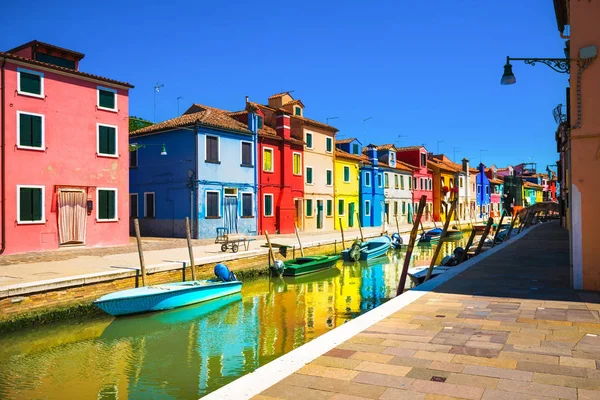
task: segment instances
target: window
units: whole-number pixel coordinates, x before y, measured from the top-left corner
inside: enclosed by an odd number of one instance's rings
[[[389,175],[390,174],[386,173],[384,175],[384,186],[385,188],[389,188]]]
[[[395,201],[394,204],[394,215],[397,216],[398,214],[398,201]]]
[[[36,52],[35,55],[35,60],[71,69],[75,69],[75,61],[62,58],[51,55],[46,53]]]
[[[306,202],[306,217],[312,217],[313,215],[313,200],[311,199],[307,199]]]
[[[153,192],[145,192],[144,195],[144,217],[147,218],[155,218],[155,193]]]
[[[307,132],[305,136],[306,147],[310,149],[314,148],[313,147],[313,134]]]
[[[238,189],[236,188],[224,188],[224,196],[235,197],[237,198],[238,193]]]
[[[422,178],[420,178],[419,181],[420,186],[421,190],[425,189],[424,183],[424,179]]]
[[[383,181],[382,174],[380,173],[377,174],[378,187],[382,187],[383,185],[382,179]]]
[[[487,186],[485,187],[486,191],[487,192],[485,193],[489,195],[490,193],[489,186]]]
[[[326,204],[326,216],[328,217],[332,217],[333,215],[333,200],[329,199],[327,199]]]
[[[326,185],[328,186],[332,186],[333,184],[333,171],[331,170],[326,170]]]
[[[210,136],[206,135],[205,138],[205,143],[206,147],[205,152],[205,161],[208,163],[220,163],[219,146],[219,138],[215,136]]]
[[[242,193],[242,217],[253,217],[253,197],[252,193]]]
[[[113,89],[98,87],[97,90],[98,95],[97,101],[98,109],[112,111],[117,111],[117,91]]]
[[[109,189],[97,188],[97,221],[117,221],[117,189]]]
[[[294,110],[294,114],[297,116],[302,116],[302,109],[299,107],[295,107]]]
[[[481,185],[477,185],[477,194],[479,195],[481,192]]]
[[[370,187],[371,185],[371,173],[367,171],[365,173],[365,185],[366,187]]]
[[[404,201],[402,201],[402,215],[406,215],[406,202]]]
[[[394,174],[394,183],[395,189],[398,189],[399,187],[399,178],[397,174]]]
[[[44,74],[37,72],[18,68],[18,93],[24,95],[43,98],[44,96]]]
[[[258,116],[258,129],[262,129],[264,124],[263,119],[263,117],[262,116]]]
[[[432,180],[430,177],[429,182],[429,190],[432,190]]]
[[[250,142],[246,142],[242,141],[241,144],[241,166],[247,167],[251,167],[253,166],[252,143]]]
[[[293,153],[293,174],[296,175],[300,176],[301,175],[302,167],[302,163],[301,154],[299,153]]]
[[[44,198],[45,186],[23,186],[17,185],[17,203],[18,207],[17,216],[17,221],[20,224],[35,223],[45,223],[45,215]]]
[[[441,177],[441,187],[443,188],[445,185],[445,178],[443,177]]]
[[[350,167],[348,166],[344,166],[343,169],[343,178],[346,183],[350,182]]]
[[[20,148],[43,150],[45,148],[44,143],[44,116],[39,114],[28,113],[17,111],[17,147]]]
[[[413,178],[413,187],[416,191],[418,189],[417,184],[417,178]]]
[[[459,180],[459,185],[461,189],[463,186],[463,177],[460,177]]]
[[[395,153],[391,152],[389,154],[390,165],[393,166],[391,165],[395,164]]]
[[[371,210],[371,204],[369,200],[366,200],[364,205],[365,207],[365,208],[364,212],[365,216],[370,216]]]
[[[333,150],[333,139],[330,137],[326,137],[326,151],[327,153],[331,153]]]
[[[473,192],[475,192],[475,183],[473,183]]]
[[[265,194],[263,197],[263,215],[267,217],[272,217],[273,215],[273,194]]]
[[[129,165],[130,169],[133,168],[137,168],[138,166],[138,150],[136,149],[137,150],[129,151]],[[132,143],[133,146],[137,145],[134,143]]]
[[[426,166],[426,162],[427,162],[426,158],[426,154],[425,153],[421,153],[421,167]]]
[[[307,166],[305,176],[306,174],[306,184],[313,184],[313,168]]]
[[[206,201],[205,218],[215,219],[220,217],[220,191],[206,191]]]
[[[404,176],[400,176],[400,187],[403,191],[405,187],[404,180]]]
[[[450,188],[453,188],[454,186],[454,181],[451,177],[449,181]]]
[[[117,157],[117,127],[108,125],[97,124],[97,151],[98,155],[107,156]]]
[[[408,189],[411,190],[412,190],[412,179],[411,177],[407,177],[408,185]]]
[[[138,194],[130,194],[130,218],[138,218],[139,214],[138,209]]]
[[[358,144],[353,144],[352,151],[352,153],[358,155],[359,153],[359,148]]]
[[[273,154],[273,149],[269,148],[263,148],[263,171],[268,172],[272,172],[274,171]]]
[[[338,215],[340,216],[344,216],[345,214],[344,212],[345,208],[345,204],[344,199],[339,199],[338,202]]]

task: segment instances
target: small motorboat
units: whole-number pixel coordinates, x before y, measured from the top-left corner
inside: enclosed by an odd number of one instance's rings
[[[291,276],[291,277],[322,271],[335,265],[341,256],[337,255],[332,256],[310,256],[302,257],[286,261],[276,260],[274,265],[269,268],[274,276]]]
[[[395,249],[400,249],[403,243],[403,240],[399,233],[393,233],[391,237],[391,246]]]
[[[447,256],[442,259],[439,265],[434,266],[432,270],[431,279],[446,272],[453,267],[459,264],[465,255],[465,250],[461,247],[454,248],[453,254]],[[417,267],[410,268],[407,273],[412,282],[413,287],[418,285],[424,282],[426,277],[429,266],[415,266]]]
[[[441,236],[442,232],[442,228],[435,228],[433,229],[428,231],[422,234],[419,240],[419,243],[427,243],[439,240]]]
[[[349,249],[342,251],[342,256],[345,261],[369,260],[386,254],[390,248],[392,241],[389,236],[384,235],[373,239],[362,242],[357,240],[352,245]]]
[[[216,264],[214,271],[217,279],[170,283],[142,287],[118,291],[105,295],[94,301],[95,305],[110,315],[116,316],[134,314],[155,311],[167,310],[198,303],[241,292],[242,282],[223,264]]]

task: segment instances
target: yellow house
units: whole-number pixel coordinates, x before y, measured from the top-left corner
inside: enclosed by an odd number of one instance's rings
[[[455,175],[458,170],[435,158],[430,157],[428,161],[428,168],[433,171],[433,215],[435,221],[446,221],[446,215],[450,210],[451,201],[454,197],[452,190],[455,185]]]
[[[361,160],[361,156],[348,153],[342,150],[336,148],[335,153],[334,170],[334,199],[335,217],[334,225],[336,230],[340,230],[340,224],[345,229],[356,227],[358,226],[359,196],[359,164]]]

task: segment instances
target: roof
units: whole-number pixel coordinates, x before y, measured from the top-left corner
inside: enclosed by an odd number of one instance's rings
[[[395,148],[394,144],[385,144],[383,145],[377,146],[377,150],[386,150],[395,149]]]
[[[359,162],[362,161],[362,157],[359,155],[357,155],[351,154],[337,148],[335,150],[335,155],[337,159],[337,157],[351,159]]]
[[[488,180],[490,181],[489,182],[493,184],[500,185],[504,183],[503,180],[496,178],[497,179],[492,178]]]
[[[71,69],[35,60],[33,60],[10,53],[6,52],[0,52],[0,58],[10,59],[32,65],[63,72],[70,74],[89,78],[130,88],[133,88],[134,86],[126,82],[119,81],[104,77]]]
[[[284,107],[285,107],[289,105],[295,105],[297,104],[302,106],[303,109],[305,107],[301,100],[297,99],[298,100],[293,100],[286,103],[281,106]]]
[[[541,190],[544,188],[542,185],[540,185],[524,180],[523,181],[523,185],[525,188],[529,188]]]
[[[313,125],[321,127],[329,130],[334,132],[338,132],[338,129],[330,125],[314,120],[300,116],[292,115],[287,111],[281,108],[277,109],[269,107],[269,106],[249,101],[247,104],[259,108],[270,110],[274,112],[284,112],[289,115],[291,119],[296,119],[307,123]],[[282,96],[287,93],[283,93],[281,94],[272,96],[271,98],[276,97],[280,95]]]
[[[404,167],[409,169],[412,171],[417,170],[420,168],[418,167],[413,165],[405,162],[404,161],[396,160],[396,164],[404,166]]]
[[[334,142],[337,144],[347,144],[352,142],[356,140],[357,141],[360,143],[356,138],[348,138],[344,139],[339,139]]]
[[[569,2],[566,0],[554,0],[554,7],[557,24],[559,31],[563,34],[566,24],[567,26],[570,22]]]
[[[236,131],[243,133],[251,134],[252,133],[247,127],[247,125],[237,120],[230,116],[230,112],[212,107],[202,105],[194,103],[192,107],[201,111],[190,113],[149,126],[130,133],[131,137],[143,134],[148,134],[193,125],[197,122],[202,125],[222,129]]]
[[[268,98],[269,100],[272,99],[282,97],[286,95],[289,95],[289,92],[280,92],[282,93],[275,94],[271,96]]]
[[[53,50],[64,53],[68,53],[74,56],[80,60],[84,58],[85,54],[68,49],[60,47],[50,44],[46,43],[36,40],[31,41],[17,47],[7,51],[9,53],[14,53],[19,51],[23,49],[35,46],[40,46],[46,47]]]
[[[453,162],[449,160],[446,156],[442,154],[443,155],[435,155],[427,161],[433,161],[433,162],[438,164],[438,168],[443,168],[450,171],[455,172],[463,172],[462,169],[462,165]]]
[[[391,169],[393,170],[394,169],[401,171],[412,173],[413,171],[413,169],[397,163],[395,168],[390,166],[389,164],[381,161],[379,161],[378,164],[379,166]]]
[[[399,151],[411,151],[418,150],[422,148],[424,148],[424,146],[409,146],[407,147],[396,147],[396,150]]]
[[[285,140],[281,136],[277,135],[276,130],[269,126],[263,123],[263,127],[257,131],[259,137],[269,138],[280,141]],[[240,110],[242,111],[228,112],[226,113],[232,117],[240,116],[249,114],[247,110]],[[301,145],[305,145],[305,141],[300,140],[293,137],[286,141],[293,144]],[[195,104],[189,110],[194,109],[198,107],[203,107],[199,105]]]

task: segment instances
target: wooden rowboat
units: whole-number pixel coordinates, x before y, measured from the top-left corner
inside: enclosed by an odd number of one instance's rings
[[[390,248],[391,244],[391,239],[387,236],[382,236],[363,242],[356,242],[348,249],[342,251],[342,256],[345,261],[369,260],[386,254]]]
[[[331,256],[311,256],[301,257],[283,262],[277,261],[275,266],[271,266],[270,269],[273,275],[278,276],[289,276],[293,277],[321,271],[334,266],[341,256],[338,255]]]

